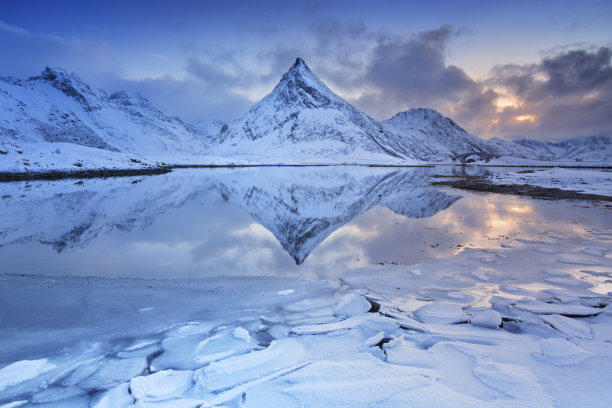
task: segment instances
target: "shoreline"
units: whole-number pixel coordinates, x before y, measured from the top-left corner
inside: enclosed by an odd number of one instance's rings
[[[509,195],[524,196],[536,199],[553,200],[578,200],[601,201],[612,201],[612,197],[598,194],[582,193],[575,190],[564,190],[556,188],[543,187],[526,184],[495,184],[487,181],[483,178],[478,176],[455,176],[462,178],[458,180],[437,181],[430,183],[435,186],[446,186],[471,191],[504,194]]]
[[[120,177],[166,174],[174,169],[193,168],[239,168],[262,167],[333,167],[346,166],[369,167],[410,168],[435,167],[439,166],[452,167],[500,167],[523,168],[561,168],[611,170],[612,166],[604,166],[598,165],[594,166],[546,165],[494,165],[435,163],[413,164],[387,164],[365,163],[322,163],[300,164],[274,163],[276,164],[179,164],[137,169],[100,169],[78,170],[38,170],[14,172],[10,171],[0,171],[0,182],[13,182],[22,181],[76,179]],[[434,182],[433,185],[442,185],[475,191],[502,192],[509,189],[499,189],[503,191],[493,191],[491,186],[486,183],[475,184],[473,181],[469,183],[464,181],[452,185],[445,182]],[[534,198],[541,198],[547,196],[536,192]],[[528,194],[515,193],[519,195],[530,195]]]

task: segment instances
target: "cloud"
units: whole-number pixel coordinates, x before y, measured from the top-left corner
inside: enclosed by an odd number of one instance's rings
[[[340,54],[343,58],[336,60],[336,75],[329,75],[329,69],[323,71],[323,77],[330,77],[332,83],[340,87],[342,93],[348,96],[349,101],[376,118],[383,119],[391,116],[399,111],[414,107],[438,107],[452,105],[467,97],[480,92],[479,86],[460,68],[446,63],[447,44],[456,36],[461,33],[450,26],[443,26],[437,29],[405,36],[381,32],[368,32],[364,26],[340,27],[333,32],[337,47],[330,49],[330,44],[326,45],[327,54],[336,55]],[[353,48],[344,46],[346,41],[351,41]],[[351,52],[336,53],[340,48]],[[355,90],[359,90],[358,94],[354,96]]]
[[[46,66],[58,66],[82,74],[94,69],[111,69],[116,59],[110,46],[103,42],[84,41],[78,38],[64,38],[52,35],[35,35],[21,28],[9,25],[0,21],[0,56],[0,75],[5,76],[26,77],[37,74]]]
[[[0,30],[19,35],[29,35],[28,31],[22,28],[8,24],[0,20]]]
[[[493,104],[504,98],[516,102],[498,109],[495,126],[490,128],[491,132],[508,138],[531,137],[551,139],[561,139],[574,136],[612,133],[612,82],[611,49],[604,47],[596,49],[559,49],[545,57],[538,63],[526,65],[507,65],[495,67],[484,85],[499,88],[501,93]]]
[[[384,119],[409,108],[431,107],[451,117],[467,130],[479,136],[513,138],[528,137],[558,139],[579,135],[612,133],[612,82],[611,49],[606,47],[593,48],[581,43],[549,50],[541,59],[530,64],[503,64],[494,68],[487,79],[480,81],[473,79],[460,67],[448,63],[448,49],[456,38],[466,31],[445,25],[432,30],[402,35],[388,31],[371,31],[363,21],[344,21],[311,17],[305,24],[303,42],[270,34],[278,28],[247,29],[253,41],[241,48],[228,48],[221,43],[204,49],[191,41],[175,54],[169,49],[156,49],[145,54],[155,66],[148,75],[145,67],[139,71],[138,59],[120,55],[116,49],[108,43],[46,35],[34,35],[23,29],[0,21],[0,55],[11,57],[0,59],[0,75],[11,75],[23,78],[36,74],[47,65],[58,66],[77,73],[94,86],[110,91],[123,90],[140,93],[162,109],[189,122],[204,119],[232,120],[245,113],[258,100],[269,93],[298,56],[304,58],[311,68],[332,90],[376,119]],[[124,71],[125,66],[148,77],[131,78]]]

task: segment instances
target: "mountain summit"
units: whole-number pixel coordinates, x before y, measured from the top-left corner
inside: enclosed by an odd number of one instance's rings
[[[272,92],[251,108],[247,114],[223,127],[213,139],[209,153],[225,156],[233,156],[237,155],[257,161],[276,159],[294,162],[311,163],[331,161],[336,162],[386,162],[410,157],[409,152],[398,143],[397,139],[379,123],[343,100],[318,79],[301,58],[297,58],[294,64],[283,76]]]

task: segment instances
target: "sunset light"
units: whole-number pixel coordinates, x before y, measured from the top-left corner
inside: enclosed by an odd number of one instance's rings
[[[0,408],[206,408],[441,408],[609,408],[612,404],[612,0],[469,1],[263,0],[0,0]]]
[[[534,122],[537,120],[537,116],[535,115],[529,114],[525,114],[523,115],[519,115],[514,117],[515,120],[519,122]]]

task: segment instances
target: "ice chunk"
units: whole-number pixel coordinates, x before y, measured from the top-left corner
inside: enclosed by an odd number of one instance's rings
[[[132,378],[130,382],[130,387],[131,393],[139,402],[152,402],[181,397],[192,385],[194,372],[190,371],[163,370],[147,376],[143,376]]]
[[[552,248],[537,248],[537,251],[546,254],[556,254],[560,252],[558,249]]]
[[[583,306],[578,304],[568,303],[547,303],[534,300],[526,300],[524,301],[518,302],[513,306],[517,309],[527,311],[538,314],[559,314],[564,315],[587,316],[598,315],[603,310],[595,308]]]
[[[447,295],[449,298],[456,299],[462,299],[466,296],[464,294],[458,291],[451,291],[453,292],[448,292]]]
[[[322,334],[337,331],[352,329],[362,324],[370,319],[374,319],[376,316],[372,314],[361,314],[363,315],[353,316],[341,321],[330,323],[317,324],[298,326],[291,329],[291,332],[295,334]]]
[[[543,271],[549,275],[561,277],[565,277],[570,276],[570,274],[566,272],[557,270],[549,269],[547,269]]]
[[[86,359],[79,363],[69,375],[62,379],[60,383],[64,386],[72,386],[80,383],[90,376],[95,372],[101,368],[104,363],[105,363],[106,359],[102,357],[98,357],[90,359]]]
[[[366,313],[370,310],[371,306],[370,302],[364,297],[353,293],[351,293],[344,296],[334,309],[334,314],[338,316],[354,316]]]
[[[210,337],[199,343],[196,347],[194,360],[201,365],[206,363],[224,358],[237,354],[241,354],[249,351],[255,347],[256,343],[249,334],[246,329],[239,327],[232,330],[225,330]]]
[[[207,391],[215,392],[241,384],[300,363],[304,355],[303,346],[295,339],[274,340],[267,349],[261,350],[215,362],[196,371],[194,380]]]
[[[134,341],[132,344],[125,348],[125,351],[132,351],[147,347],[155,344],[159,342],[159,340],[157,339],[141,339]]]
[[[114,408],[128,406],[133,405],[134,399],[131,395],[129,389],[129,383],[125,382],[120,384],[115,387],[110,389],[100,396],[92,401],[91,408]]]
[[[381,310],[382,314],[391,318],[402,328],[410,330],[413,330],[425,333],[429,331],[424,325],[417,321],[405,315],[392,310],[387,308]]]
[[[363,345],[366,347],[370,347],[378,345],[385,337],[385,333],[381,331],[367,339],[364,343]]]
[[[471,273],[471,275],[483,281],[489,281],[490,279],[490,278],[485,272],[481,270],[478,270]]]
[[[545,281],[556,284],[560,285],[569,286],[577,286],[581,285],[581,281],[577,280],[573,278],[557,277],[549,277],[544,279]]]
[[[95,372],[79,385],[86,390],[97,389],[109,389],[136,376],[141,374],[148,366],[146,357],[140,357],[131,359],[112,359],[105,361],[101,368]]]
[[[566,366],[575,365],[580,363],[593,355],[593,353],[583,349],[565,339],[558,338],[541,339],[540,344],[542,355],[536,357],[541,360],[557,366]]]
[[[219,360],[237,354],[246,353],[256,346],[256,342],[251,337],[246,329],[240,328],[233,329],[229,328],[220,331],[203,339],[201,335],[197,334],[184,337],[173,337],[162,341],[163,353],[152,361],[151,368],[156,371],[166,369],[192,370],[201,367],[209,362]]]
[[[423,306],[414,313],[416,318],[422,322],[427,323],[454,324],[467,321],[468,317],[459,306],[453,304],[443,303],[434,303]]]
[[[409,391],[428,387],[433,380],[423,375],[411,373],[411,368],[387,364],[366,353],[350,355],[343,359],[316,361],[306,367],[252,388],[246,395],[245,407],[285,407],[289,406],[332,407],[403,407],[425,405],[414,400],[410,401],[406,395]]]
[[[473,325],[487,328],[496,329],[501,325],[502,319],[500,313],[492,309],[488,309],[480,313],[476,316],[471,319],[471,322]]]
[[[199,399],[187,398],[181,398],[179,399],[174,399],[165,401],[155,402],[143,402],[136,405],[137,408],[196,408],[213,407],[217,407],[217,405],[209,405],[204,401]]]
[[[592,337],[591,331],[589,325],[576,319],[558,315],[546,315],[541,317],[543,321],[570,337],[574,337],[586,339],[591,339]]]
[[[472,370],[474,376],[487,386],[513,399],[517,405],[521,406],[525,403],[535,407],[551,407],[553,406],[551,397],[538,382],[537,377],[530,368],[511,364],[483,361],[479,361]]]
[[[32,402],[37,403],[45,403],[54,402],[71,399],[72,398],[82,396],[86,394],[85,391],[77,387],[56,387],[52,386],[45,389],[37,393],[32,396]]]
[[[607,253],[608,249],[603,247],[590,247],[582,250],[583,253],[593,256],[603,257],[605,253],[606,251]]]
[[[37,360],[24,360],[15,362],[0,369],[0,391],[28,380],[38,377],[38,376],[56,368],[56,365],[47,361],[47,359],[41,359]]]
[[[596,262],[592,262],[594,261],[580,259],[563,257],[565,258],[560,258],[559,261],[560,262],[567,264],[576,265],[582,265],[593,266],[600,265]]]
[[[191,322],[183,326],[178,327],[172,332],[168,333],[168,337],[176,337],[174,336],[182,337],[199,334],[204,334],[208,333],[216,327],[216,322]]]
[[[283,307],[288,311],[297,312],[305,311],[331,306],[335,303],[334,297],[322,297],[309,299],[305,299],[301,301],[289,304]]]
[[[145,356],[146,357],[153,354],[158,353],[161,349],[161,345],[157,343],[148,346],[129,351],[124,351],[117,353],[117,357],[122,358],[133,358]]]

